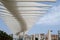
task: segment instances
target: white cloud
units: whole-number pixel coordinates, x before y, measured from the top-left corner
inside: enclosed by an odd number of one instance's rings
[[[59,20],[60,22],[60,6],[56,6],[54,7],[53,8],[49,10],[48,15],[47,13],[44,17],[40,18],[38,22],[36,23],[39,24],[43,24],[52,25],[56,25],[60,24]]]

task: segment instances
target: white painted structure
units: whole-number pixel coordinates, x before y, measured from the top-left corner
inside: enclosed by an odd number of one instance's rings
[[[51,40],[51,30],[48,30],[48,40]]]
[[[50,5],[42,3],[36,3],[39,2],[56,2],[56,0],[0,0],[0,16],[4,21],[5,23],[13,33],[14,34],[18,34],[18,36],[21,32],[25,32],[29,30],[35,23],[39,18],[46,14],[47,10],[51,7],[53,6],[51,5]],[[41,7],[41,8],[40,9],[40,7]]]

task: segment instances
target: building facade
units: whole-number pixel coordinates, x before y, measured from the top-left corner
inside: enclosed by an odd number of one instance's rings
[[[58,40],[58,35],[53,35],[55,34],[51,35],[51,40]],[[48,40],[48,36],[46,36],[46,40]]]
[[[32,35],[32,40],[48,40],[48,35],[42,34],[34,34],[36,35]],[[58,35],[54,34],[51,35],[51,40],[58,40]],[[40,38],[39,39],[39,37],[40,37]]]

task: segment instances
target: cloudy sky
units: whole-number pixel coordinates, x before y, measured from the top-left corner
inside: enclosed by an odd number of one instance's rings
[[[47,12],[49,14],[47,14],[38,20],[34,26],[31,30],[29,30],[28,34],[34,34],[37,33],[35,34],[42,33],[47,33],[48,30],[53,30],[52,34],[58,34],[58,30],[60,30],[60,6],[58,1],[57,0],[56,4],[54,4],[52,8]]]

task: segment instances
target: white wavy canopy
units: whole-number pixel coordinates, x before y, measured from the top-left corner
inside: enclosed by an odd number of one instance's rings
[[[48,1],[53,2],[57,1],[55,0],[1,0],[0,5],[0,14],[2,15],[0,15],[2,19],[3,19],[6,24],[11,30],[14,34],[22,32],[27,31],[32,27],[37,20],[45,14],[46,14],[47,10],[53,5],[51,5],[40,3],[36,3],[38,2],[42,2],[40,1],[45,2],[50,2]]]

